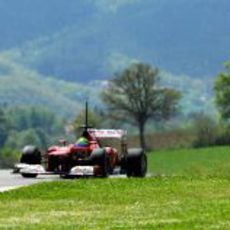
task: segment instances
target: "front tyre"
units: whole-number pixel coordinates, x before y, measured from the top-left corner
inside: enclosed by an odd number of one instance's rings
[[[92,165],[100,167],[99,168],[98,175],[99,175],[104,178],[108,177],[109,175],[109,158],[104,149],[96,149],[91,153],[90,160]]]
[[[29,145],[27,146],[25,146],[22,151],[22,154],[20,159],[20,163],[30,164],[34,165],[35,164],[41,164],[41,154],[40,150],[35,146]]]
[[[20,160],[20,163],[29,164],[27,165],[32,165],[41,164],[41,153],[39,149],[35,146],[29,145],[23,148],[22,153]],[[37,177],[37,174],[23,173],[21,173],[22,177],[27,178],[33,178]]]
[[[21,173],[22,177],[27,178],[36,178],[37,176],[37,174]]]

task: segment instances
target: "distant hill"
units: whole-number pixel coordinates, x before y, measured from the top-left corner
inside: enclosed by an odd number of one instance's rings
[[[229,59],[230,49],[230,33],[229,29],[230,17],[230,0],[195,0],[191,1],[185,0],[109,0],[77,0],[60,1],[52,0],[22,0],[18,1],[10,0],[0,2],[0,26],[1,30],[0,43],[0,51],[5,52],[14,62],[36,71],[42,75],[49,76],[70,81],[85,82],[101,79],[107,79],[116,71],[118,71],[131,62],[137,60],[152,64],[175,74],[185,74],[196,78],[205,76],[214,77],[222,67],[223,62]]]
[[[0,56],[0,105],[6,105],[10,107],[19,105],[22,106],[41,106],[47,108],[52,111],[59,116],[68,118],[72,118],[78,114],[83,108],[84,102],[85,100],[89,100],[91,106],[96,106],[99,100],[98,97],[98,91],[94,90],[94,88],[85,86],[75,83],[68,83],[64,81],[41,77],[42,76],[32,70],[27,69],[17,64],[13,63],[3,56]]]
[[[175,87],[183,92],[184,97],[181,105],[183,112],[187,114],[196,111],[213,111],[212,88],[213,79],[222,69],[223,63],[229,59],[230,49],[230,32],[229,28],[230,18],[230,1],[226,0],[172,0],[83,0],[51,0],[47,1],[43,0],[0,1],[0,26],[1,30],[0,43],[0,104],[17,105],[43,105],[60,115],[66,117],[73,117],[81,109],[87,97],[95,107],[100,104],[99,94],[102,86],[100,82],[110,78],[115,72],[120,71],[131,63],[138,61],[149,63],[160,68],[162,72],[163,80],[162,84]]]
[[[54,112],[56,115],[71,119],[79,113],[83,109],[84,103],[87,99],[89,101],[91,108],[101,108],[100,93],[103,88],[103,82],[98,81],[90,84],[82,84],[45,77],[39,74],[35,71],[13,62],[6,56],[2,54],[0,57],[0,106],[5,105],[10,107],[19,105],[22,106],[42,106],[47,108]],[[182,113],[187,114],[199,111],[205,111],[213,114],[214,108],[210,89],[213,81],[209,79],[206,80],[202,79],[191,79],[190,77],[183,75],[175,76],[165,71],[161,71],[160,76],[161,82],[160,84],[167,87],[173,87],[179,90],[182,94],[183,98],[181,102],[181,109]]]

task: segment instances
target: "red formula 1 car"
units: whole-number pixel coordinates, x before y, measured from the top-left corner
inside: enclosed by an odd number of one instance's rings
[[[59,174],[63,177],[97,176],[102,177],[106,177],[112,174],[125,174],[129,177],[143,177],[146,175],[147,167],[147,158],[145,152],[141,149],[128,149],[125,141],[126,131],[122,130],[108,129],[90,129],[86,128],[76,144],[72,144],[66,145],[65,141],[62,141],[62,144],[58,146],[51,146],[43,156],[38,148],[34,146],[25,146],[21,156],[20,163],[15,165],[15,171],[20,172],[23,177],[35,177],[40,174]],[[103,142],[107,141],[111,139],[114,144],[119,139],[119,146],[113,147],[107,144],[103,146]]]
[[[143,149],[127,149],[126,136],[127,132],[123,130],[107,129],[91,129],[88,125],[88,106],[86,102],[86,114],[84,130],[81,136],[76,143],[67,145],[65,141],[61,141],[61,144],[57,146],[52,146],[47,150],[45,154],[41,154],[41,152],[36,146],[25,146],[22,152],[20,163],[15,165],[14,172],[19,172],[24,177],[35,177],[40,174],[58,174],[62,177],[98,176],[105,177],[116,173],[125,174],[129,177],[145,177],[147,170],[147,157]],[[108,144],[108,140],[112,140],[112,144]],[[118,141],[119,141],[119,145],[113,146]]]

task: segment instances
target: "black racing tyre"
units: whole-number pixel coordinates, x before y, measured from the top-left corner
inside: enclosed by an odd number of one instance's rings
[[[36,178],[37,176],[37,174],[24,173],[20,174],[23,176],[21,177],[28,178]]]
[[[22,151],[22,153],[20,161],[22,163],[33,165],[37,164],[41,164],[41,154],[40,150],[36,147],[31,145],[27,146],[25,146]],[[25,173],[21,173],[22,177],[27,178],[33,178],[37,177],[37,174]]]
[[[60,174],[60,178],[65,179],[73,179],[77,177],[72,175],[66,174]]]
[[[145,153],[142,149],[129,149],[128,152],[126,166],[126,172],[128,177],[145,177],[147,172],[147,157]]]
[[[20,159],[20,163],[31,164],[41,164],[41,154],[40,150],[35,146],[29,145],[27,146],[25,146],[22,151],[22,154]]]
[[[100,166],[100,176],[105,178],[108,177],[109,173],[109,158],[104,149],[95,149],[91,154],[89,160],[90,160],[92,165],[95,165]]]

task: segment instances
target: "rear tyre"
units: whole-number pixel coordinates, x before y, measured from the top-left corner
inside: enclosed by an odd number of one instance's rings
[[[132,149],[128,150],[127,160],[126,164],[127,170],[127,176],[130,177],[145,177],[147,172],[147,157],[145,153],[142,149]]]

